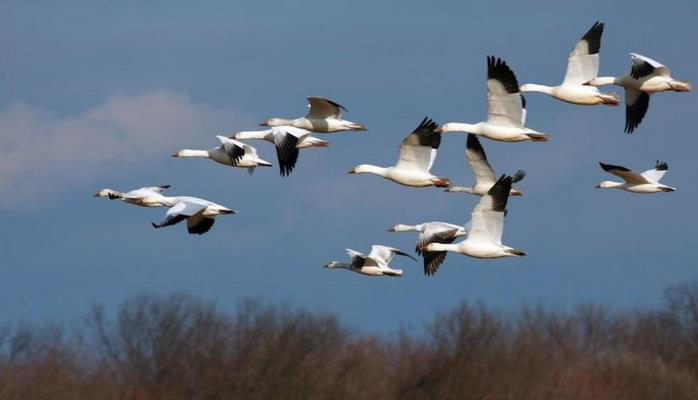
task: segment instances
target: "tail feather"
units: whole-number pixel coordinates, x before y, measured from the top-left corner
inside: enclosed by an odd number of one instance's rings
[[[547,142],[548,140],[548,134],[542,133],[529,133],[525,135],[528,136],[530,140],[534,141],[535,142]]]
[[[518,249],[510,248],[512,249],[507,249],[506,252],[511,254],[515,256],[524,256],[528,255],[523,251]]]
[[[364,125],[357,123],[353,123],[350,127],[351,131],[367,131],[367,129]]]

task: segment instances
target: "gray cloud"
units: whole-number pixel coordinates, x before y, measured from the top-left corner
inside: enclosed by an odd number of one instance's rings
[[[32,197],[76,180],[87,180],[105,172],[111,165],[117,165],[121,168],[133,168],[169,155],[180,144],[196,137],[201,137],[202,147],[214,144],[209,139],[222,128],[228,128],[233,124],[249,123],[253,119],[232,110],[212,107],[206,104],[196,102],[184,93],[166,90],[155,90],[133,95],[116,95],[109,98],[102,104],[91,107],[78,116],[68,117],[54,115],[49,112],[16,102],[0,112],[0,130],[3,146],[0,150],[0,190],[3,194],[0,207],[12,206],[21,201],[27,201]]]

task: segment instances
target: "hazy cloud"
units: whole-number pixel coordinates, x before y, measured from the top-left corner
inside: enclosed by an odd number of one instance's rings
[[[74,117],[58,116],[22,103],[15,103],[0,112],[0,130],[3,146],[0,150],[0,191],[3,195],[0,201],[0,207],[10,205],[34,195],[55,189],[77,179],[88,179],[104,172],[108,165],[118,161],[120,168],[132,168],[170,154],[178,142],[183,142],[194,137],[211,137],[222,129],[230,129],[232,123],[239,125],[252,120],[235,111],[212,107],[206,104],[196,102],[184,93],[165,90],[155,90],[133,95],[116,95]],[[203,148],[211,147],[212,143],[202,141]]]

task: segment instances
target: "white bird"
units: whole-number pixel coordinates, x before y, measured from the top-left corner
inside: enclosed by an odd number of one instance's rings
[[[167,226],[174,225],[184,220],[187,220],[187,229],[190,234],[202,234],[208,232],[215,222],[214,218],[219,215],[236,214],[238,212],[221,205],[199,198],[187,196],[178,196],[176,197],[171,197],[172,205],[167,211],[164,220],[158,224],[152,223],[153,228],[161,228]]]
[[[275,145],[281,175],[285,176],[289,175],[296,165],[299,153],[299,149],[311,147],[325,147],[329,146],[329,142],[312,137],[309,130],[298,128],[291,126],[275,126],[269,129],[260,131],[242,131],[230,136],[231,139],[240,140],[255,139],[268,141]]]
[[[626,112],[625,133],[631,133],[638,127],[648,110],[650,94],[664,91],[687,92],[691,90],[691,85],[687,82],[673,79],[668,68],[662,64],[648,57],[635,53],[630,53],[631,64],[631,71],[619,77],[598,77],[587,82],[588,85],[598,86],[611,84],[623,87],[625,91]]]
[[[346,249],[347,254],[351,257],[351,263],[342,263],[335,261],[330,262],[322,267],[327,268],[333,268],[346,269],[360,274],[372,276],[389,276],[394,277],[403,275],[403,270],[390,268],[389,264],[396,254],[405,256],[417,261],[414,257],[398,249],[381,245],[373,245],[369,254],[366,255],[351,249]]]
[[[484,196],[495,183],[497,179],[495,173],[487,160],[485,152],[476,135],[468,134],[465,150],[466,160],[475,177],[475,185],[470,187],[450,186],[444,191],[451,192],[463,192],[480,196]],[[521,181],[525,176],[525,171],[519,169],[512,178],[512,184]],[[523,193],[512,186],[509,196],[519,196]]]
[[[447,252],[443,251],[421,251],[422,248],[431,243],[452,243],[456,238],[467,234],[467,229],[462,226],[437,221],[435,222],[428,222],[416,225],[411,225],[397,224],[390,228],[388,232],[406,232],[410,231],[419,232],[415,250],[419,254],[423,256],[424,262],[424,271],[425,275],[430,276],[434,275],[439,267],[446,258]]]
[[[180,150],[171,156],[183,158],[188,157],[194,157],[207,158],[224,165],[236,167],[247,168],[249,173],[252,174],[256,166],[272,166],[272,164],[260,158],[259,157],[255,148],[251,146],[230,138],[219,135],[215,137],[221,142],[221,146],[208,150],[196,150],[186,149]]]
[[[503,229],[503,225],[508,197],[511,187],[512,177],[503,175],[489,191],[487,195],[483,196],[472,212],[466,239],[455,244],[439,243],[430,243],[423,247],[421,251],[450,251],[477,258],[485,258],[518,257],[527,255],[522,251],[502,244],[501,240]]]
[[[406,186],[417,187],[425,187],[430,186],[445,187],[449,186],[449,179],[432,175],[430,171],[436,157],[441,140],[441,134],[437,129],[437,124],[430,119],[425,117],[417,128],[410,133],[401,143],[399,147],[399,157],[395,166],[389,167],[382,167],[366,164],[359,165],[350,170],[349,174],[369,173],[381,176],[392,181]]]
[[[282,126],[287,125],[309,130],[314,132],[325,133],[332,133],[342,131],[366,131],[364,125],[342,119],[341,110],[347,111],[346,108],[335,102],[324,98],[312,96],[307,98],[309,110],[305,117],[293,119],[275,118],[270,118],[259,125],[264,126]]]
[[[621,166],[605,164],[600,162],[601,168],[605,171],[622,178],[624,182],[603,181],[595,188],[615,188],[624,190],[629,192],[647,194],[661,192],[672,192],[677,189],[658,182],[664,175],[668,169],[667,163],[657,160],[655,167],[640,173],[635,172]]]
[[[102,189],[95,194],[94,197],[107,197],[112,200],[117,199],[121,200],[130,204],[146,207],[154,207],[171,206],[172,204],[170,198],[162,195],[171,185],[159,185],[161,186],[148,187],[144,187],[129,191],[130,192],[121,192],[108,188]]]
[[[517,80],[513,72],[504,61],[493,56],[487,56],[488,69],[487,78],[488,100],[488,114],[487,121],[475,124],[457,123],[453,122],[445,124],[439,129],[443,132],[468,132],[495,140],[509,142],[515,142],[529,140],[538,142],[547,141],[547,135],[525,127],[526,103],[520,92]]]
[[[599,53],[604,24],[597,21],[576,44],[569,54],[566,75],[561,85],[553,87],[535,84],[525,84],[521,86],[521,92],[541,92],[563,101],[574,104],[585,105],[595,105],[600,104],[616,106],[620,101],[615,93],[602,93],[595,87],[584,84],[597,77],[599,66]]]

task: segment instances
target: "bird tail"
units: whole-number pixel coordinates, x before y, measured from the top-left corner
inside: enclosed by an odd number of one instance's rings
[[[252,160],[257,164],[257,166],[271,167],[272,165],[271,163],[262,159],[257,158],[257,159]]]
[[[674,80],[675,81],[671,82],[671,86],[674,91],[681,92],[687,92],[691,91],[692,86],[690,82],[686,81],[682,81]]]
[[[352,123],[348,125],[350,126],[351,131],[367,131],[367,129],[364,125],[357,123]]]
[[[526,256],[527,254],[523,251],[518,249],[510,248],[506,250],[506,252],[514,256],[520,257],[522,256]]]
[[[547,142],[548,140],[548,134],[542,133],[527,133],[526,136],[528,136],[531,141],[538,142]]]
[[[403,270],[401,269],[391,269],[391,270],[383,272],[384,275],[394,277],[398,277],[403,275]]]
[[[440,177],[436,177],[431,180],[434,186],[439,187],[449,187],[450,185],[450,181],[448,178]]]

